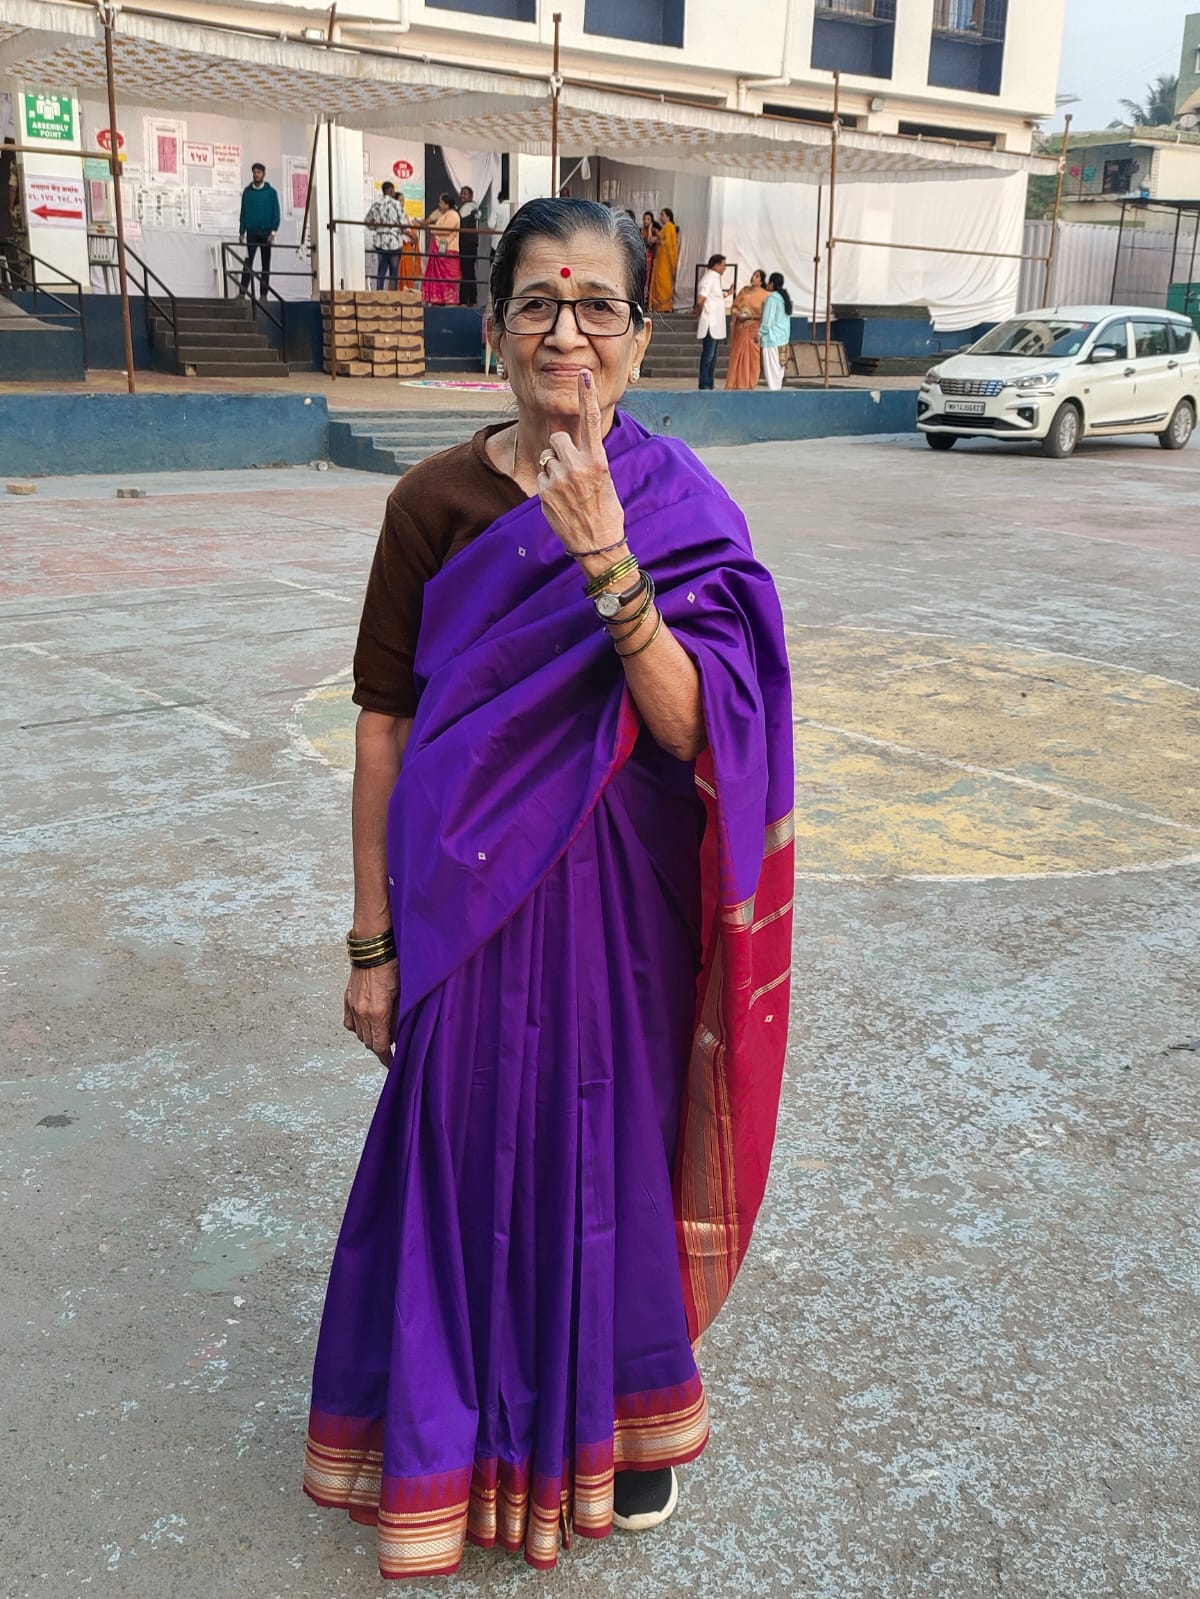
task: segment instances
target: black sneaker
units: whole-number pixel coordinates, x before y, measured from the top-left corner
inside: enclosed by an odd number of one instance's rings
[[[616,1528],[633,1532],[648,1530],[661,1525],[673,1514],[678,1502],[678,1482],[673,1468],[668,1467],[649,1471],[623,1470],[615,1472],[613,1524]]]

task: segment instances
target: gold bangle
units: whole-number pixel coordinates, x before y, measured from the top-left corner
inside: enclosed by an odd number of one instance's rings
[[[638,570],[638,558],[631,553],[613,565],[605,572],[589,581],[584,590],[586,597],[593,598],[612,583]]]
[[[657,624],[650,637],[636,648],[629,651],[621,651],[614,646],[615,653],[622,658],[628,658],[644,651],[656,640],[663,626],[663,616],[660,610]]]
[[[394,930],[389,928],[385,933],[367,938],[357,938],[351,933],[346,936],[346,949],[351,958],[369,958],[395,949]]]

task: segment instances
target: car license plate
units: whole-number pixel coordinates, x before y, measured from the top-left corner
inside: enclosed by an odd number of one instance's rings
[[[977,416],[983,416],[987,410],[984,401],[973,401],[951,400],[947,399],[944,403],[945,414],[955,414]]]

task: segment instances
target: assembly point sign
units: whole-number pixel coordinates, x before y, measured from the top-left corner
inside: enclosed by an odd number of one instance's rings
[[[71,143],[75,142],[75,117],[74,102],[71,97],[26,93],[22,97],[25,136],[29,139]]]

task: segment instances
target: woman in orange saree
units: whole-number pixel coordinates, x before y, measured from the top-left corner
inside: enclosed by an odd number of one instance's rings
[[[650,311],[669,314],[674,308],[675,285],[679,259],[679,234],[672,212],[664,207],[659,213],[659,229],[649,289]]]
[[[765,273],[759,268],[752,273],[750,284],[737,293],[732,309],[732,329],[726,383],[726,390],[752,390],[758,385],[761,373],[761,352],[757,340],[762,310],[770,292],[766,285]]]

